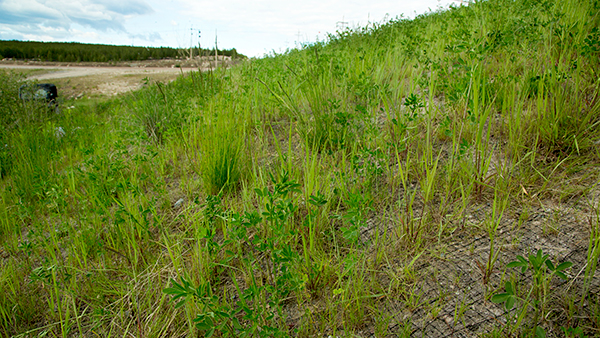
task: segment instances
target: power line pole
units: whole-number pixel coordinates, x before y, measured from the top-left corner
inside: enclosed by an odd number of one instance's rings
[[[218,55],[217,38],[217,31],[215,28],[215,69],[218,68]]]
[[[348,27],[348,22],[344,21],[345,17],[344,15],[341,21],[336,22],[336,30],[339,32],[343,31],[344,29]]]
[[[190,39],[190,60],[194,59],[193,58],[192,45],[193,47],[193,26],[191,26],[190,29],[191,36]]]
[[[201,39],[201,30],[198,30],[198,43],[199,53],[198,53],[200,58],[200,62],[202,58]]]

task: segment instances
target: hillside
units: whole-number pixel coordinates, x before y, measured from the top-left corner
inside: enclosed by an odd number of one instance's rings
[[[600,336],[600,281],[596,267],[600,256],[600,130],[600,36],[599,0],[487,0],[407,19],[400,19],[331,35],[328,40],[215,71],[195,73],[168,84],[158,82],[114,100],[92,104],[66,102],[60,115],[47,112],[46,105],[17,100],[17,90],[24,80],[14,73],[0,73],[0,244],[0,331],[4,336],[277,337],[587,337]]]

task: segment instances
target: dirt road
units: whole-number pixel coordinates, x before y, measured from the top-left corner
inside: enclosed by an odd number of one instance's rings
[[[50,65],[28,64],[0,63],[0,69],[9,69],[24,73],[28,79],[46,82],[50,81],[58,86],[59,92],[59,98],[66,100],[70,99],[110,97],[141,88],[144,84],[155,82],[171,82],[179,76],[185,75],[192,71],[198,71],[198,67],[177,67],[173,64],[160,67],[130,66],[87,65],[81,66],[69,65]]]
[[[71,63],[13,60],[0,60],[0,70],[8,69],[24,73],[27,79],[54,83],[59,89],[59,100],[64,100],[86,98],[103,98],[110,97],[138,89],[147,84],[157,82],[169,83],[180,76],[186,76],[189,72],[201,70],[205,71],[211,69],[215,66],[214,58],[205,56],[201,58],[187,59],[169,59],[122,62],[100,63],[89,62]],[[219,55],[218,67],[228,67],[240,61]]]
[[[0,64],[0,69],[29,70],[45,70],[49,72],[27,77],[31,79],[42,80],[65,78],[80,77],[94,75],[107,75],[111,76],[120,75],[132,75],[169,74],[177,76],[183,73],[199,69],[195,68],[161,67],[101,67],[55,66],[29,65]]]

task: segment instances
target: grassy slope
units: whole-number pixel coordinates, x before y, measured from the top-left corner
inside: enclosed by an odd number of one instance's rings
[[[47,332],[54,336],[179,336],[214,331],[222,336],[405,335],[438,317],[445,304],[455,304],[451,292],[425,293],[423,289],[449,261],[448,242],[470,243],[484,237],[483,259],[478,260],[477,286],[483,293],[459,304],[481,303],[517,284],[517,322],[488,322],[482,331],[498,336],[527,335],[542,330],[555,337],[580,325],[585,335],[597,335],[600,328],[599,301],[590,291],[600,248],[598,210],[595,203],[598,159],[599,1],[568,0],[562,1],[491,0],[441,12],[342,33],[320,43],[212,73],[195,74],[168,85],[158,84],[116,101],[73,109],[49,118],[41,109],[2,96],[2,176],[0,208],[0,290],[0,331],[4,335]],[[569,293],[552,287],[557,280],[548,268],[531,269],[540,275],[532,280],[513,272],[499,254],[502,248],[518,246],[519,236],[507,239],[506,234],[540,230],[519,228],[532,217],[528,211],[552,203],[586,211],[575,235],[586,253],[587,265],[573,267],[572,275],[582,272]],[[18,82],[3,74],[3,92],[15,93]],[[464,308],[457,305],[450,322],[460,323]],[[559,228],[539,234],[555,238],[563,235]],[[435,270],[416,269],[417,261],[429,264]],[[171,294],[188,300],[176,307]],[[510,259],[528,252],[510,252]]]

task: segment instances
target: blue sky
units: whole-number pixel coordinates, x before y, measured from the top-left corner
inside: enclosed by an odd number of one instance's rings
[[[418,14],[450,5],[451,0],[411,0],[391,1],[381,0],[363,1],[311,0],[305,1],[269,0],[249,1],[233,0],[211,1],[171,0],[0,0],[0,40],[70,41],[88,43],[146,46],[188,47],[200,43],[202,47],[214,47],[216,32],[218,39],[218,46],[222,49],[236,48],[242,54],[258,57],[271,52],[282,52],[301,43],[307,43],[325,39],[326,35],[344,27],[364,26],[371,22],[379,22],[401,16],[411,18]]]

